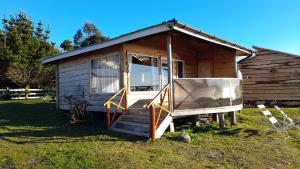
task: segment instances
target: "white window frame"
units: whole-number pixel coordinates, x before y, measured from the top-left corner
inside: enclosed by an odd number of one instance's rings
[[[140,53],[131,52],[127,54],[128,60],[128,78],[127,76],[128,80],[128,92],[131,93],[144,93],[142,92],[151,93],[156,93],[160,91],[161,89],[161,58],[163,57],[159,56],[152,55]],[[129,55],[140,55],[148,57],[150,57],[158,59],[159,76],[159,90],[153,91],[131,91],[130,84],[130,77],[132,72],[130,72],[129,67],[129,65],[132,61],[130,57],[132,57]]]
[[[90,59],[89,60],[89,83],[88,81],[89,85],[89,95],[93,96],[102,95],[110,95],[115,93],[118,92],[118,91],[110,93],[93,93],[91,89],[92,86],[91,82],[92,78],[91,74],[92,70],[92,65],[91,65],[93,60],[97,60],[97,59],[105,57],[109,57],[117,54],[119,55],[119,65],[120,63],[119,70],[119,90],[121,87],[121,75],[122,77],[121,68],[121,53],[119,52],[112,52],[110,53],[98,55],[97,56]]]

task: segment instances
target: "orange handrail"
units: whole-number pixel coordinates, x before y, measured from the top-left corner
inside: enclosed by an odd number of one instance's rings
[[[151,139],[155,139],[155,132],[157,128],[161,114],[164,111],[168,113],[171,113],[171,99],[170,84],[168,84],[148,103],[146,107],[149,109],[150,117],[150,135]],[[168,97],[168,106],[167,110],[164,106],[164,102],[167,95]],[[159,104],[155,103],[155,101],[160,95],[160,102]],[[156,112],[155,108],[159,108],[158,114],[156,116]]]
[[[157,99],[157,97],[161,95],[163,91],[170,87],[170,86],[168,83],[154,98],[146,105],[146,109],[147,108],[151,107],[149,106],[154,103],[155,99]]]
[[[110,128],[111,123],[115,121],[116,115],[119,108],[120,108],[126,111],[128,108],[128,93],[127,86],[125,86],[115,94],[108,99],[104,104],[104,106],[106,106],[107,125],[107,128]],[[111,120],[110,115],[111,104],[116,107],[114,113]],[[121,94],[121,98],[120,98],[118,103],[116,103],[112,101],[117,95]],[[125,95],[125,101],[123,106],[121,106],[123,99]]]

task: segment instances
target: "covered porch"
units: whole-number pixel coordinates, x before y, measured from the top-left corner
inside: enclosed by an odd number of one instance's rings
[[[235,116],[235,112],[242,109],[242,93],[241,82],[238,76],[238,70],[236,62],[236,56],[248,56],[251,52],[234,44],[228,42],[214,37],[198,37],[198,33],[187,34],[177,30],[174,30],[158,34],[123,44],[122,49],[123,58],[121,68],[123,74],[122,81],[121,98],[125,98],[118,103],[125,103],[123,107],[125,111],[112,127],[116,131],[124,132],[154,138],[159,138],[169,126],[172,132],[174,129],[173,119],[189,116],[195,116],[201,114],[212,114],[217,115],[221,127],[225,127],[224,118],[224,113],[230,113],[233,120]],[[110,119],[110,109],[106,115]],[[110,102],[106,102],[106,106],[110,104]]]
[[[170,98],[164,98],[165,105],[170,99],[170,112],[173,117],[177,117],[200,114],[215,113],[237,111],[242,109],[242,93],[240,81],[237,71],[236,57],[240,55],[247,55],[247,53],[218,44],[174,31],[140,40],[127,45],[128,71],[128,77],[126,83],[128,87],[129,106],[133,105],[140,100],[150,100],[153,102],[158,103],[162,100],[164,87],[169,85],[169,91]]]

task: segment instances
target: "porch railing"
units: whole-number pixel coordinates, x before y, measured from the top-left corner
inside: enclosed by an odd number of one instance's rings
[[[182,78],[174,79],[174,109],[177,110],[191,109],[204,108],[210,108],[231,106],[240,105],[242,104],[242,88],[241,84],[240,79],[236,78]]]
[[[150,138],[153,139],[155,138],[155,132],[158,126],[159,121],[162,113],[163,112],[171,113],[171,103],[172,105],[171,99],[170,84],[168,84],[146,105],[147,109],[149,109],[150,117]],[[167,105],[164,105],[167,97],[168,101],[167,99]],[[158,113],[156,113],[156,108],[158,108]],[[159,101],[157,104],[157,100],[159,99]]]
[[[125,87],[124,87],[111,97],[104,103],[104,106],[106,106],[106,113],[107,119],[106,117],[107,124],[107,128],[110,128],[111,123],[113,123],[116,119],[116,118],[119,108],[123,110],[127,111],[128,107],[128,90],[126,85]],[[118,103],[116,103],[112,100],[114,100],[116,96],[119,96],[117,95],[121,95],[121,96]],[[111,105],[114,106],[115,106],[115,110],[111,119]],[[123,101],[124,97],[126,99]],[[120,104],[124,103],[123,104],[123,105]]]

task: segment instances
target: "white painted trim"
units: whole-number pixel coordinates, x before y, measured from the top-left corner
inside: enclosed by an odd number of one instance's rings
[[[159,61],[161,57],[162,56],[157,56],[146,54],[138,53],[134,52],[130,52],[126,55],[128,55],[128,72],[129,72],[127,76],[128,80],[128,94],[132,94],[145,93],[157,93],[162,89],[160,89],[156,91],[131,91],[130,80],[131,73],[132,73],[130,69],[130,64],[132,63],[132,59],[130,55],[138,55],[148,57],[154,58],[158,59],[158,67],[160,70],[161,66],[159,65]]]
[[[239,110],[243,109],[243,105],[241,103],[240,105],[230,106],[219,107],[209,108],[201,108],[191,109],[177,110],[175,109],[173,113],[170,115],[174,118],[179,117],[190,116],[200,114],[206,114],[219,113],[223,113],[235,111],[239,111]]]
[[[228,47],[244,52],[248,54],[250,54],[250,52],[235,46],[220,42],[216,40],[211,39],[207,37],[201,35],[187,30],[179,27],[178,26],[174,26],[173,29],[189,35],[205,40],[216,44],[222,45]]]
[[[159,126],[155,132],[155,138],[160,138],[166,130],[170,125],[172,121],[172,118],[169,113],[165,118],[159,125]]]
[[[170,28],[164,25],[159,25],[153,27],[142,30],[132,33],[115,38],[99,44],[97,44],[72,51],[63,53],[59,55],[48,58],[42,60],[43,65],[44,64],[58,60],[70,57],[84,53],[89,52],[107,47],[125,42],[143,37],[159,33],[164,32],[170,30]]]
[[[188,79],[196,79],[194,80],[200,79],[198,80],[212,79],[220,80],[224,79],[228,80],[233,79],[240,79],[238,78],[176,78],[172,79],[175,80]]]

